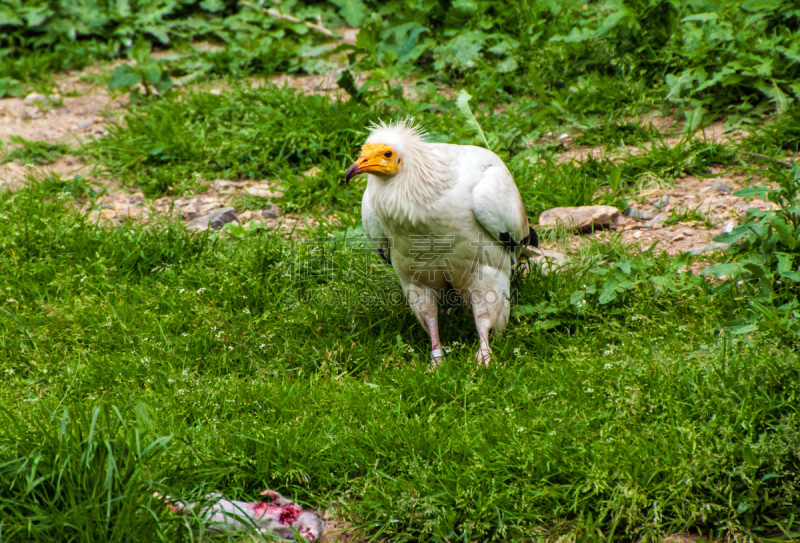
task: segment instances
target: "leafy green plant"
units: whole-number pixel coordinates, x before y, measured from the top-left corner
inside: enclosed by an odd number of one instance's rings
[[[703,273],[718,276],[732,276],[723,286],[730,289],[735,281],[744,281],[747,287],[751,305],[748,315],[727,323],[726,328],[736,333],[744,333],[757,329],[765,329],[787,335],[795,342],[800,339],[800,304],[797,299],[800,291],[800,182],[800,166],[793,161],[791,171],[774,170],[780,186],[774,190],[764,186],[752,186],[733,193],[741,197],[759,197],[778,205],[776,210],[749,209],[745,220],[730,232],[713,238],[717,242],[734,244],[729,250],[729,262],[707,268]]]
[[[0,99],[8,96],[14,97],[15,96],[21,96],[24,92],[24,88],[21,82],[15,79],[8,77],[0,78]]]
[[[145,96],[151,96],[151,87],[159,93],[164,93],[174,85],[168,74],[161,64],[151,57],[151,44],[140,37],[131,48],[129,57],[133,62],[129,64],[123,64],[117,67],[111,75],[109,81],[109,89],[121,88],[130,91],[129,95],[131,102],[136,103],[140,97],[139,84],[144,88]]]

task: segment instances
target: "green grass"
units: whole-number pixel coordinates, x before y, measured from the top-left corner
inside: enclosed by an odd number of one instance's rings
[[[0,163],[5,163],[13,161],[22,164],[45,165],[55,162],[60,157],[70,153],[69,147],[65,144],[56,143],[52,143],[44,141],[33,141],[17,136],[11,136],[9,141],[16,146],[0,156]]]
[[[669,184],[682,175],[708,176],[711,167],[740,165],[741,149],[781,160],[797,152],[796,59],[790,55],[795,18],[788,2],[707,5],[698,1],[627,4],[439,2],[409,6],[393,2],[284,3],[278,8],[304,21],[361,26],[358,43],[338,50],[346,69],[371,75],[354,100],[331,100],[269,85],[253,88],[242,75],[328,72],[332,40],[311,28],[227,2],[189,2],[0,6],[5,32],[0,40],[0,94],[22,95],[31,84],[48,92],[53,72],[99,59],[137,57],[151,44],[178,54],[137,64],[140,76],[194,79],[231,76],[220,96],[186,86],[139,98],[104,138],[87,141],[75,152],[125,186],[138,186],[150,196],[199,192],[215,179],[269,179],[285,192],[274,202],[287,212],[338,217],[338,222],[291,238],[255,224],[198,236],[166,220],[102,228],[74,210],[100,194],[83,177],[31,176],[21,190],[0,193],[0,338],[0,540],[77,542],[221,540],[199,534],[197,522],[175,515],[151,495],[154,491],[194,500],[211,491],[251,500],[269,486],[315,509],[334,510],[373,541],[658,541],[672,533],[699,534],[713,540],[791,540],[798,532],[800,358],[797,353],[795,197],[800,171],[774,165],[757,173],[783,186],[781,214],[751,214],[736,232],[746,264],[734,249],[716,269],[736,281],[708,281],[689,272],[691,258],[628,252],[620,236],[584,245],[561,274],[516,276],[511,324],[493,343],[495,358],[489,369],[475,367],[477,339],[471,314],[457,306],[441,317],[441,335],[448,356],[437,372],[427,372],[428,337],[408,308],[394,274],[363,244],[359,207],[364,182],[341,183],[372,122],[415,116],[434,141],[483,145],[455,103],[437,92],[444,86],[466,90],[490,148],[508,162],[532,219],[549,207],[607,203],[621,208],[646,183]],[[720,113],[752,129],[741,145],[684,137],[676,144],[636,120],[653,111],[687,117],[689,130]],[[576,145],[641,147],[619,160],[557,161],[560,145],[544,134],[577,131]],[[1,159],[44,165],[71,151],[64,146],[17,140]],[[263,207],[265,200],[244,195],[234,202],[238,211]],[[410,101],[396,82],[411,79],[420,95]],[[221,47],[201,52],[188,39],[208,39]],[[707,220],[691,209],[666,221]],[[761,116],[778,110],[765,126]]]
[[[713,227],[713,224],[708,216],[704,215],[696,209],[688,209],[684,208],[680,209],[675,209],[671,210],[670,215],[664,222],[664,226],[670,226],[678,224],[681,222],[697,222],[702,223],[702,225],[708,228]]]
[[[0,393],[7,430],[0,438],[0,473],[11,484],[0,492],[4,535],[16,541],[113,541],[122,538],[177,540],[188,536],[184,523],[147,497],[154,489],[194,498],[212,489],[240,498],[272,486],[314,507],[338,503],[339,511],[369,532],[399,539],[516,541],[570,534],[582,538],[657,539],[672,532],[761,536],[797,529],[789,519],[795,505],[798,440],[796,398],[800,381],[796,354],[765,337],[720,337],[714,328],[739,313],[737,292],[716,293],[705,280],[677,271],[682,261],[615,253],[613,246],[598,246],[566,274],[517,278],[516,320],[494,344],[496,360],[488,371],[474,366],[477,341],[469,315],[458,309],[443,317],[442,339],[451,351],[439,372],[426,373],[427,338],[405,305],[393,274],[361,246],[348,243],[342,231],[319,230],[317,242],[288,241],[264,229],[237,237],[189,236],[180,225],[97,227],[68,211],[69,195],[48,184],[35,184],[1,198],[7,219],[0,224],[2,309],[0,344],[4,385]],[[368,272],[371,282],[353,280]]]

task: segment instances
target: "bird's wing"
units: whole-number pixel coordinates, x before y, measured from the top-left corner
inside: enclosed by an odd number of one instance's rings
[[[534,242],[535,233],[529,226],[525,208],[520,194],[508,169],[501,163],[488,166],[483,170],[481,178],[472,188],[473,212],[479,223],[496,239],[502,242],[507,248],[514,250],[521,246],[525,246]]]
[[[390,243],[384,232],[379,219],[375,212],[371,202],[369,186],[362,198],[362,224],[367,238],[373,249],[387,264],[391,264]]]

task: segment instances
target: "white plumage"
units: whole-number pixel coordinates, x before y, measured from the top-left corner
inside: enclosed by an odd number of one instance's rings
[[[374,126],[358,160],[347,172],[347,179],[362,173],[369,173],[362,201],[362,219],[365,232],[373,247],[395,269],[412,310],[431,336],[433,364],[437,364],[442,356],[438,335],[438,303],[450,286],[472,307],[480,341],[477,359],[486,364],[490,360],[489,330],[502,331],[506,326],[509,315],[510,276],[512,268],[527,244],[536,239],[530,228],[522,199],[509,171],[497,155],[484,148],[426,142],[422,131],[408,122]]]

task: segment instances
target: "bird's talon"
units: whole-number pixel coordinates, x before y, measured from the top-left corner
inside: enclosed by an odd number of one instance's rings
[[[476,358],[479,364],[483,364],[484,367],[488,367],[492,357],[492,353],[491,349],[479,349],[476,353]]]
[[[431,361],[428,367],[429,372],[433,371],[438,368],[441,364],[443,359],[443,350],[439,349],[432,350],[430,355]]]

